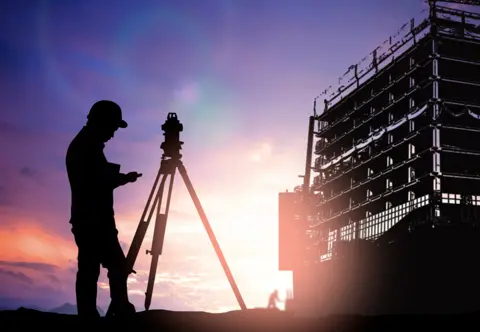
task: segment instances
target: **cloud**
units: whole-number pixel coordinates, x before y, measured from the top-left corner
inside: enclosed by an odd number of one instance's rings
[[[19,174],[23,177],[31,181],[37,182],[36,183],[41,186],[44,186],[44,182],[38,169],[32,168],[34,167],[24,166],[19,170]]]
[[[23,167],[20,169],[20,173],[22,176],[29,177],[33,177],[39,173],[34,169],[30,167],[26,166],[27,167]]]
[[[62,282],[62,280],[61,280],[56,276],[52,274],[47,274],[48,280],[49,278],[51,282],[55,284],[61,284]]]
[[[35,304],[44,309],[48,309],[53,305],[58,305],[65,302],[71,302],[74,298],[74,283],[75,275],[70,269],[69,262],[62,266],[55,266],[39,262],[0,261],[0,282],[3,286],[0,290],[0,305],[7,306],[21,305],[28,306]],[[44,306],[48,304],[48,308]]]
[[[56,266],[51,264],[36,262],[27,262],[5,261],[0,261],[0,265],[7,266],[25,268],[43,272],[54,272],[59,268]]]
[[[34,284],[34,281],[29,277],[24,274],[25,273],[17,272],[0,268],[0,274],[8,276],[16,279],[28,284]]]
[[[73,241],[69,241],[60,236],[51,233],[42,228],[40,223],[25,219],[17,219],[16,224],[7,226],[0,224],[0,258],[1,256],[0,267],[3,271],[9,271],[25,281],[32,280],[28,287],[22,286],[12,278],[0,281],[4,287],[0,291],[0,297],[47,298],[54,295],[59,301],[63,299],[70,299],[74,291],[74,280],[76,270],[71,268],[75,264],[76,250]]]
[[[10,266],[16,265],[17,267],[21,267],[40,270],[41,269],[48,269],[48,266],[65,266],[71,260],[76,258],[76,248],[73,240],[68,240],[45,229],[39,221],[23,218],[18,218],[7,226],[0,224],[0,256],[3,262],[12,262]]]

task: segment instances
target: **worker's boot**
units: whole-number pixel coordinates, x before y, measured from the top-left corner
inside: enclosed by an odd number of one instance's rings
[[[128,318],[134,316],[136,312],[136,309],[134,305],[128,301],[125,302],[121,301],[123,302],[112,303],[113,316],[115,317]]]

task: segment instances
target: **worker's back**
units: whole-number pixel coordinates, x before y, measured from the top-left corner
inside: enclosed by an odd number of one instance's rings
[[[109,165],[105,157],[103,150],[105,145],[100,140],[96,140],[94,135],[87,126],[82,129],[72,141],[68,148],[66,158],[66,165],[71,191],[71,223],[75,225],[79,223],[86,225],[88,223],[100,218],[106,220],[114,215],[113,204],[113,187],[108,182],[109,173],[116,170],[109,170]]]

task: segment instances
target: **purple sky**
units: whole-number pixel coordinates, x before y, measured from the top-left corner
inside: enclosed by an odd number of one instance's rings
[[[98,99],[112,99],[122,106],[129,128],[119,132],[105,150],[110,161],[122,164],[122,171],[138,171],[145,174],[137,183],[118,189],[115,196],[117,221],[121,239],[128,249],[159,164],[162,125],[168,112],[176,112],[184,125],[184,162],[248,307],[265,306],[270,292],[277,287],[282,295],[291,285],[291,273],[277,273],[277,193],[299,184],[298,174],[303,172],[308,119],[312,111],[313,98],[414,16],[426,7],[420,0],[347,0],[325,1],[304,0],[104,1],[47,1],[5,0],[0,5],[0,148],[0,306],[28,303],[49,307],[68,301],[73,303],[76,250],[69,228],[69,189],[64,166],[64,155],[70,141],[85,122],[89,107]],[[236,301],[185,188],[177,177],[163,256],[160,260],[152,309],[223,311],[237,308]],[[144,255],[144,245],[136,267],[139,275],[130,279],[131,300],[143,308],[146,275],[150,256]],[[108,303],[108,288],[99,294],[99,305]],[[106,280],[103,272],[101,287]]]

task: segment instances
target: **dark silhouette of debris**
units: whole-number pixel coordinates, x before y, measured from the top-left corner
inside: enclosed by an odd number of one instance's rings
[[[446,316],[376,316],[335,316],[316,318],[297,318],[283,311],[262,309],[252,309],[245,311],[235,311],[218,314],[213,314],[202,312],[174,312],[162,310],[151,310],[137,313],[128,319],[114,318],[110,319],[102,318],[91,327],[99,330],[130,329],[143,332],[154,331],[192,331],[263,331],[320,331],[324,332],[335,331],[405,331],[417,326],[431,330],[472,331],[477,330],[480,326],[480,313]],[[0,319],[2,326],[2,330],[8,331],[12,330],[27,331],[33,327],[59,331],[83,331],[86,327],[78,316],[47,313],[21,308],[15,311],[0,311]]]
[[[132,271],[127,271],[125,257],[117,236],[118,232],[115,223],[113,203],[113,192],[115,188],[137,180],[142,175],[135,172],[124,174],[120,173],[120,165],[109,163],[103,152],[105,145],[114,135],[119,128],[126,128],[127,124],[122,118],[122,111],[115,102],[102,100],[94,104],[89,112],[87,124],[80,131],[69,145],[66,157],[66,166],[72,194],[71,215],[72,232],[78,247],[78,267],[76,287],[78,314],[87,317],[100,317],[96,306],[97,290],[97,283],[101,265],[108,270],[112,302],[114,306],[114,313],[123,314],[135,312],[135,307],[128,301],[127,284],[127,276]]]

